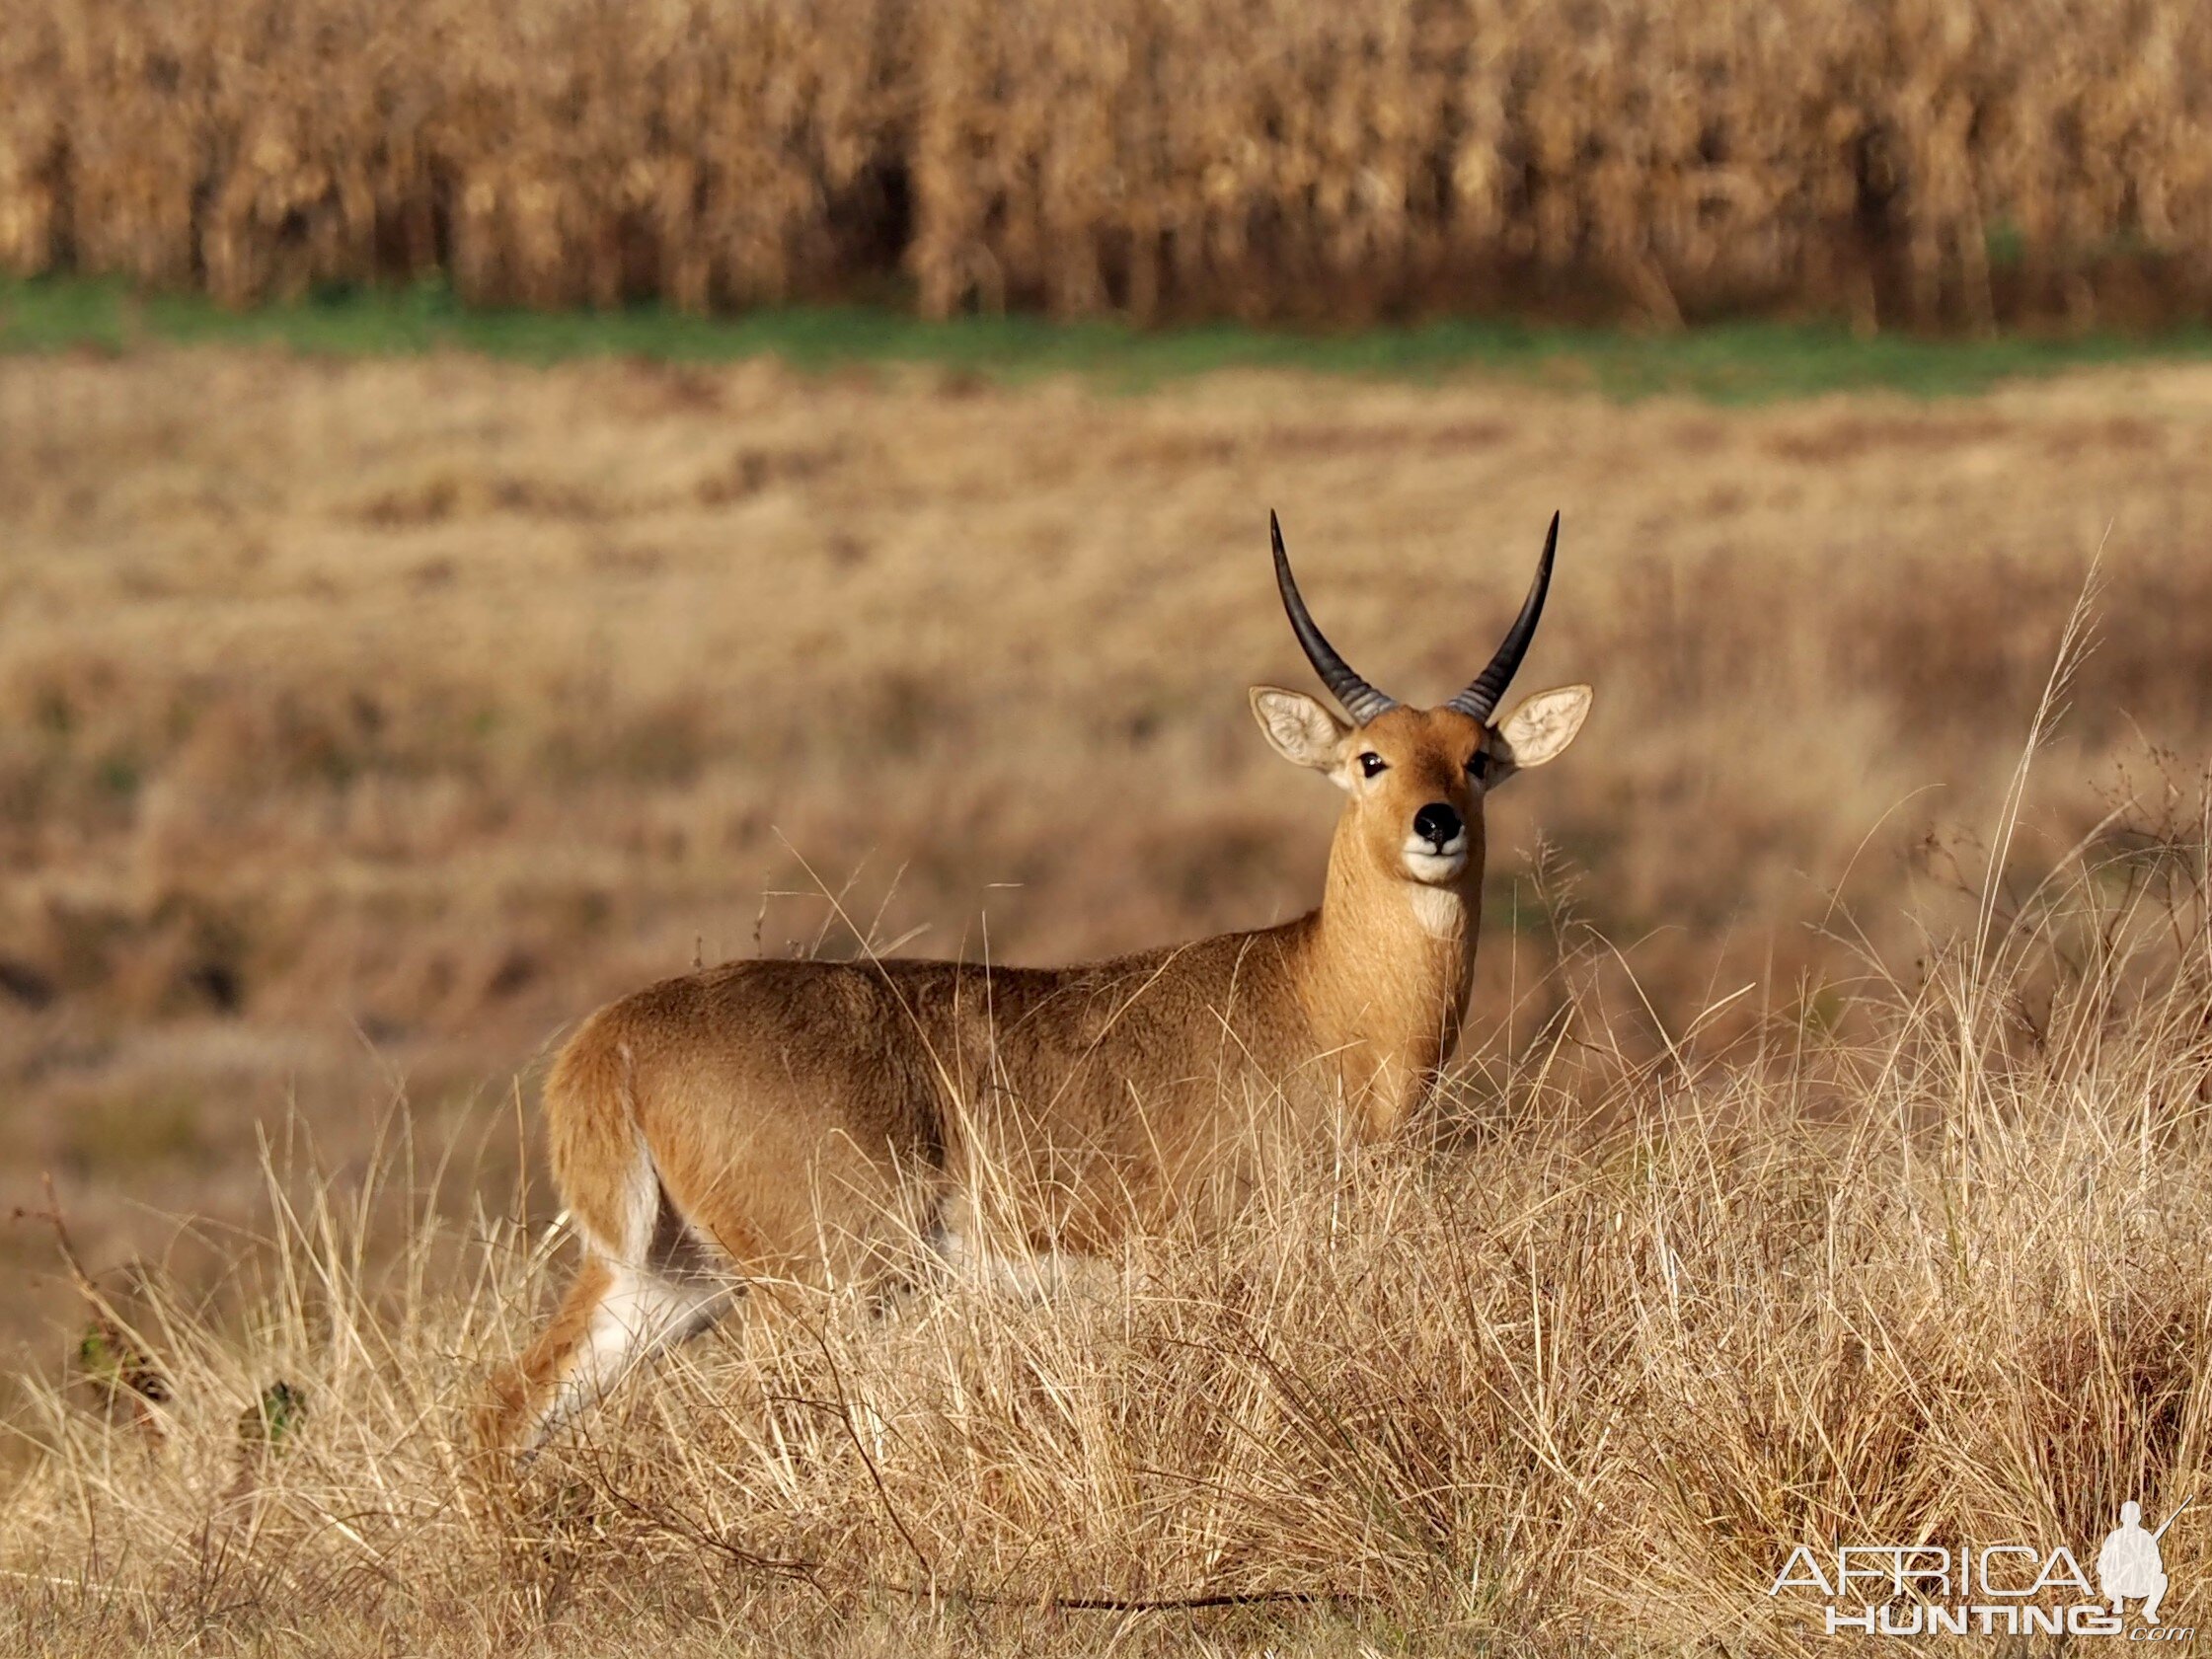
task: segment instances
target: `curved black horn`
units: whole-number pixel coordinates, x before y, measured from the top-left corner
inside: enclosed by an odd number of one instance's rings
[[[1487,667],[1466,689],[1449,700],[1448,706],[1487,722],[1523,659],[1540,620],[1551,578],[1561,520],[1555,511],[1534,580],[1523,606]]]
[[[1295,635],[1316,672],[1357,725],[1363,725],[1398,704],[1359,676],[1330,644],[1310,617],[1293,577],[1276,514],[1270,510],[1270,528],[1275,571],[1279,592]]]

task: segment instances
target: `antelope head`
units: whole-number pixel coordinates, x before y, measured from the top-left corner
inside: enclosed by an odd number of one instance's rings
[[[1561,522],[1555,515],[1526,602],[1486,667],[1467,687],[1437,708],[1404,706],[1366,681],[1334,649],[1310,617],[1293,577],[1278,523],[1269,515],[1279,592],[1300,645],[1347,719],[1307,694],[1271,687],[1252,688],[1253,709],[1268,741],[1286,760],[1325,773],[1348,797],[1332,860],[1351,859],[1367,876],[1473,895],[1482,878],[1485,798],[1515,773],[1551,761],[1574,739],[1591,705],[1591,688],[1577,684],[1541,692],[1524,699],[1506,719],[1493,723],[1492,715],[1528,648],[1544,608]]]

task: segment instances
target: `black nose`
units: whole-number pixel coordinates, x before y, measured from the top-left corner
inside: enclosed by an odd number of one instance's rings
[[[1440,849],[1461,834],[1463,827],[1462,821],[1455,809],[1447,803],[1433,802],[1420,807],[1413,822],[1414,833]]]

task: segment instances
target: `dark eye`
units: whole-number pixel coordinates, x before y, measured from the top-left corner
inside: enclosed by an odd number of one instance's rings
[[[1470,757],[1467,763],[1467,770],[1471,778],[1481,782],[1487,775],[1489,764],[1489,757],[1486,751],[1479,751]]]
[[[1388,769],[1388,763],[1378,754],[1370,751],[1363,753],[1358,757],[1364,776],[1372,778]]]

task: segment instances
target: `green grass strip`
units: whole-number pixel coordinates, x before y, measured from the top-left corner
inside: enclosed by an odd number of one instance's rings
[[[1878,388],[1926,397],[1978,393],[2003,380],[2097,364],[2212,356],[2212,326],[2154,335],[1943,339],[1890,335],[1860,339],[1839,326],[1765,322],[1719,323],[1667,334],[1465,319],[1326,334],[1221,324],[1142,330],[1114,322],[1054,322],[1025,315],[927,321],[888,307],[790,305],[731,317],[699,317],[652,305],[609,311],[543,312],[466,306],[436,283],[408,289],[350,289],[235,312],[191,294],[140,294],[112,278],[0,279],[0,352],[127,348],[142,342],[265,344],[317,355],[369,356],[458,349],[536,364],[609,355],[708,364],[770,354],[803,370],[875,363],[926,363],[1012,382],[1073,372],[1128,391],[1224,368],[1269,368],[1423,382],[1468,375],[1501,376],[1627,399],[1675,392],[1723,403],[1750,403]]]

